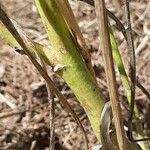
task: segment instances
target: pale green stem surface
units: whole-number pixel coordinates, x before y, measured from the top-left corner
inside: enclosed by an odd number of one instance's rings
[[[99,121],[101,112],[103,107],[105,103],[105,101],[97,84],[87,68],[84,61],[78,52],[77,48],[78,48],[73,40],[72,35],[71,35],[64,19],[58,9],[56,4],[54,0],[35,0],[37,7],[46,28],[48,35],[52,48],[53,49],[49,52],[53,54],[57,60],[57,64],[60,64],[67,67],[62,69],[59,73],[68,85],[72,90],[81,104],[81,105],[85,110],[97,137],[99,140]]]

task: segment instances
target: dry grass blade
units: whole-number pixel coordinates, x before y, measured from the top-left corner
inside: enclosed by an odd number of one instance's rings
[[[100,129],[102,132],[101,131],[101,136],[102,148],[105,150],[114,150],[115,148],[111,140],[110,135],[110,131],[109,133],[110,126],[113,116],[112,117],[112,112],[110,102],[107,102],[104,107],[101,115],[100,122]]]
[[[50,150],[54,150],[55,146],[55,108],[54,97],[53,90],[47,82],[46,81],[47,94],[48,92],[49,107],[50,111],[49,112],[49,120],[50,134],[50,139],[49,148]],[[47,74],[47,69],[45,64],[43,60],[40,58],[41,63],[43,67],[43,68]]]
[[[121,108],[119,102],[117,87],[116,82],[114,67],[113,59],[112,54],[110,42],[109,35],[108,20],[106,12],[105,4],[104,0],[97,0],[96,2],[95,0],[96,6],[96,10],[99,27],[100,43],[100,47],[102,51],[104,59],[106,76],[107,80],[108,87],[110,98],[112,109],[114,120],[115,127],[117,136],[118,143],[120,150],[126,150],[127,148],[126,140],[124,131],[122,119],[121,112]]]
[[[146,89],[140,82],[138,78],[136,80],[136,85],[147,97],[149,101],[150,99],[150,93],[149,93],[147,89],[146,91]]]
[[[40,73],[42,77],[46,80],[47,83],[57,96],[62,104],[63,104],[66,109],[70,112],[80,128],[83,134],[85,141],[86,145],[86,149],[88,150],[88,146],[87,144],[88,142],[86,133],[78,117],[72,108],[67,101],[63,95],[57,88],[54,84],[50,77],[48,75],[42,67],[37,61],[34,57],[30,52],[26,46],[26,45],[20,36],[18,32],[11,21],[8,17],[6,13],[3,11],[1,7],[0,8],[0,19],[2,22],[13,36],[23,49],[27,55],[30,59],[31,61]]]
[[[26,112],[27,111],[23,109],[21,110],[14,110],[10,112],[1,113],[0,115],[0,119],[1,119],[13,116],[14,115],[18,115],[22,114]]]
[[[49,116],[50,122],[49,120],[50,126],[49,124],[50,128],[50,142],[49,146],[50,150],[54,150],[55,144],[55,120],[54,122],[55,118],[55,109],[54,96],[53,91],[48,84],[47,82],[46,85],[48,93],[48,97],[50,110],[50,116],[49,114],[50,118]]]

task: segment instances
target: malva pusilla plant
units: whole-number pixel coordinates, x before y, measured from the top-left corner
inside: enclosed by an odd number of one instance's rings
[[[37,60],[37,56],[47,65],[51,66],[54,72],[64,79],[64,80],[70,88],[76,97],[80,104],[84,109],[88,117],[95,134],[99,142],[102,142],[103,149],[119,149],[123,150],[127,149],[131,150],[136,149],[146,149],[144,142],[139,142],[140,146],[134,142],[129,140],[127,136],[124,131],[123,124],[120,124],[122,131],[122,133],[117,132],[118,130],[115,123],[115,117],[122,122],[123,119],[121,115],[119,116],[115,116],[112,108],[112,113],[110,108],[111,106],[106,103],[105,97],[102,93],[99,87],[92,67],[91,62],[84,39],[78,26],[69,4],[68,0],[34,0],[36,6],[41,18],[44,25],[52,48],[50,49],[40,44],[30,40],[28,37],[24,39],[25,34],[16,27],[14,23],[9,19],[4,11],[0,7],[0,18],[2,23],[0,23],[0,37],[7,43],[12,47],[16,48],[21,47],[25,53],[30,59],[47,83],[52,90],[67,108],[77,122],[83,131],[84,130],[78,118],[71,107],[67,102],[43,68]],[[108,46],[113,51],[109,54],[112,55],[114,63],[118,70],[120,74],[121,79],[127,95],[128,101],[130,105],[131,99],[131,94],[130,82],[126,73],[121,56],[119,52],[113,32],[109,23],[106,21],[108,28]],[[137,135],[140,137],[144,137],[141,124],[135,124]],[[134,118],[138,118],[138,112],[136,108]],[[120,142],[118,138],[120,133],[123,142]],[[112,126],[114,132],[110,133],[109,130]],[[101,2],[96,1],[95,4],[99,6]],[[112,115],[113,114],[114,121],[112,124]],[[105,74],[110,78],[109,73]],[[109,93],[111,97],[111,87]],[[120,109],[117,108],[113,108],[118,110],[119,113]],[[106,135],[108,140],[104,140]],[[107,60],[103,61],[107,64]],[[103,127],[105,123],[107,127]],[[88,138],[85,136],[86,142]],[[106,5],[100,5],[103,7]],[[98,19],[103,17],[97,17]],[[108,126],[108,131],[103,128],[107,129]],[[108,133],[104,133],[105,130]],[[88,146],[85,147],[88,149]],[[113,88],[115,89],[115,85]],[[105,23],[105,16],[104,21]]]

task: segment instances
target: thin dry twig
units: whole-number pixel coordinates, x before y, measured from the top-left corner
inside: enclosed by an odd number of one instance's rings
[[[55,144],[55,121],[54,123],[55,119],[55,108],[54,97],[52,89],[51,90],[47,83],[46,82],[46,85],[48,93],[48,97],[50,110],[49,119],[50,119],[49,124],[50,122],[50,142],[49,146],[50,150],[54,150]]]
[[[137,139],[133,141],[135,142],[139,142],[148,141],[150,140],[150,138],[145,138],[141,139]]]
[[[14,109],[18,106],[12,101],[10,101],[12,100],[5,97],[7,96],[5,96],[0,93],[0,102],[5,103],[11,108]]]
[[[36,146],[37,142],[35,139],[31,144],[30,150],[34,150]]]
[[[132,122],[134,111],[135,96],[135,92],[136,78],[136,63],[135,52],[133,40],[132,30],[130,18],[130,1],[128,0],[124,0],[125,10],[126,22],[127,26],[126,33],[127,37],[127,41],[129,52],[130,61],[129,66],[129,74],[131,82],[131,95],[130,110],[128,122],[128,135],[130,140],[133,140],[132,131]]]
[[[50,150],[54,150],[55,146],[55,106],[54,97],[53,90],[49,85],[45,79],[47,92],[48,93],[49,107],[50,111],[49,109],[49,119],[50,135],[49,148]],[[48,74],[46,66],[42,59],[40,59],[42,65],[44,70],[45,70],[46,74],[47,72]]]
[[[149,93],[147,89],[146,91],[146,89],[140,82],[138,78],[136,80],[136,85],[147,97],[149,101],[150,99],[150,93]]]
[[[119,103],[118,92],[116,83],[116,79],[115,75],[113,59],[111,47],[110,41],[109,34],[108,20],[106,11],[105,4],[104,0],[95,0],[96,5],[96,11],[98,20],[99,28],[100,41],[100,45],[103,55],[104,59],[105,69],[107,81],[110,98],[111,105],[114,119],[114,122],[116,130],[117,139],[120,150],[126,150],[127,148],[126,140],[125,135],[121,113],[121,108]]]
[[[27,111],[23,110],[14,110],[14,111],[2,113],[0,115],[0,119],[2,119],[8,117],[12,117],[14,115],[19,115]]]

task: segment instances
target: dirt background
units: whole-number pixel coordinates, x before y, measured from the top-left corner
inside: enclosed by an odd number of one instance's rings
[[[49,143],[49,102],[48,102],[46,89],[44,81],[26,56],[22,56],[17,53],[0,39],[0,150],[8,149],[9,150],[29,150],[35,145],[35,150],[44,150],[48,149]],[[150,45],[149,41],[150,35],[150,13],[150,5],[149,0],[133,0],[131,3],[131,16],[136,53],[137,75],[142,85],[150,92],[150,50],[149,52]],[[82,32],[86,40],[90,53],[91,53],[92,63],[96,73],[98,82],[101,89],[108,99],[108,95],[101,53],[98,49],[99,41],[95,13],[93,7],[81,2],[77,2],[77,0],[70,0],[71,6],[74,12]],[[48,46],[49,45],[45,31],[43,27],[35,6],[32,0],[1,0],[0,2],[10,17],[17,21],[21,25],[32,40],[42,43]],[[58,99],[55,97],[56,111],[55,109],[56,116],[55,120],[56,130],[56,150],[60,150],[64,149],[69,150],[82,150],[84,145],[81,132],[72,118],[60,103]],[[69,88],[67,86],[59,77],[50,72],[52,78],[57,86],[67,98],[68,101],[72,106],[82,121],[88,136],[90,147],[94,146],[97,142],[86,115]],[[140,118],[143,123],[145,133],[150,137],[150,102],[140,89],[136,88],[136,103],[140,112]],[[115,32],[120,51],[127,69],[129,59],[127,53],[126,43],[121,33],[116,30],[114,21],[110,20]],[[124,19],[124,15],[120,15],[110,1],[107,0],[107,8],[119,17],[123,24],[125,24]],[[126,99],[119,77],[118,78],[118,84],[121,103],[126,103]]]

